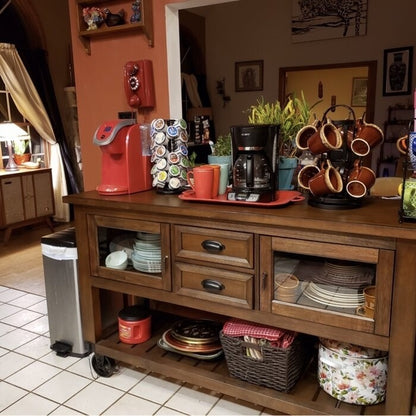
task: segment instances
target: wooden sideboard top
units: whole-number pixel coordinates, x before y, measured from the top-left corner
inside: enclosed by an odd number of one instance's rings
[[[376,197],[368,197],[360,208],[338,210],[317,208],[309,205],[307,201],[297,202],[280,207],[267,208],[215,203],[204,203],[180,200],[177,195],[160,194],[152,190],[128,195],[101,195],[95,191],[89,191],[64,197],[64,202],[79,206],[95,208],[109,209],[114,212],[145,213],[168,218],[177,216],[195,219],[238,223],[262,226],[282,226],[313,230],[389,238],[416,239],[416,223],[408,222],[400,223],[399,216],[400,200],[387,200]]]
[[[49,171],[52,169],[48,168],[38,168],[34,169],[26,168],[19,168],[19,170],[15,171],[9,171],[4,169],[0,169],[0,177],[4,177],[11,176],[26,174],[31,174],[41,172]]]

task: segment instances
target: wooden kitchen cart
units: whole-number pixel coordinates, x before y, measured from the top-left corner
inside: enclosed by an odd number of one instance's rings
[[[324,210],[309,206],[306,201],[275,208],[265,208],[181,201],[176,195],[164,195],[151,191],[121,196],[104,196],[92,191],[64,197],[64,201],[73,204],[79,256],[80,295],[85,340],[91,342],[96,353],[181,380],[289,414],[410,414],[412,405],[416,307],[416,224],[400,224],[398,215],[399,201],[368,198],[361,208],[345,210]],[[212,362],[195,360],[162,350],[156,344],[174,314],[178,316],[224,319],[234,317],[292,330],[317,337],[323,337],[388,351],[389,355],[387,395],[384,403],[365,407],[338,402],[319,388],[316,371],[313,363],[291,392],[285,393],[247,383],[229,376],[225,360]],[[359,316],[353,311],[322,307],[311,304],[283,302],[276,299],[274,282],[277,265],[294,259],[298,264],[334,262],[363,264],[373,272],[377,298],[374,318]],[[159,234],[161,243],[162,264],[160,273],[146,273],[133,269],[115,270],[104,267],[110,241],[115,236],[126,231]],[[154,314],[151,340],[134,346],[118,342],[117,323],[117,300],[104,300],[118,296],[125,302],[140,299],[148,299]],[[218,286],[212,290],[212,282]]]

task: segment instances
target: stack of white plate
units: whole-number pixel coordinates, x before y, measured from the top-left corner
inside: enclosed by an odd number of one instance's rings
[[[161,273],[161,248],[160,235],[141,232],[138,232],[133,247],[132,260],[134,268],[139,271],[151,273]]]
[[[310,299],[320,304],[340,308],[355,308],[364,304],[364,295],[357,290],[345,291],[347,290],[340,291],[338,286],[321,285],[310,282],[304,291],[303,294]]]

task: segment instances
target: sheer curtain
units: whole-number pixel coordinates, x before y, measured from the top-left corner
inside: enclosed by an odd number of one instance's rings
[[[36,130],[39,134],[48,144],[50,149],[49,166],[52,170],[52,175],[55,205],[55,215],[54,219],[57,221],[69,221],[70,217],[68,204],[62,203],[62,197],[68,193],[66,179],[59,144],[56,140],[48,115],[36,89],[14,45],[4,43],[0,43],[0,75],[16,106],[19,111],[23,116]]]

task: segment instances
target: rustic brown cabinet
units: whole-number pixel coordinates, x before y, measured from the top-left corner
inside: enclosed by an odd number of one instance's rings
[[[4,171],[0,173],[0,228],[5,230],[4,242],[7,242],[13,229],[33,223],[45,221],[53,231],[51,218],[54,214],[54,201],[51,174],[51,169],[41,169],[31,170],[23,169],[15,172],[8,172]]]
[[[416,269],[416,224],[401,224],[398,220],[398,202],[369,198],[360,209],[322,211],[303,202],[277,209],[194,203],[179,200],[176,195],[162,195],[151,191],[123,196],[104,197],[92,191],[66,197],[65,201],[74,205],[79,257],[81,301],[85,339],[93,344],[95,352],[127,363],[182,380],[288,414],[409,414],[412,405],[416,312],[416,281],[409,271]],[[316,358],[289,394],[243,382],[230,376],[225,361],[210,362],[178,357],[159,348],[157,342],[161,335],[178,316],[224,320],[233,317],[292,330],[318,337],[328,338],[389,351],[388,384],[386,401],[379,405],[364,407],[340,403],[321,390],[316,377]],[[369,270],[371,282],[376,286],[376,309],[373,319],[357,315],[354,309],[327,308],[308,302],[286,302],[276,298],[275,277],[290,260],[300,267],[320,268],[326,262],[360,263]],[[160,234],[163,269],[157,275],[129,269],[124,271],[107,269],[104,262],[109,241],[117,230],[142,231]],[[139,298],[148,300],[153,311],[152,338],[145,343],[132,346],[118,342],[117,310],[101,300],[109,295],[122,296],[125,303]]]
[[[108,36],[117,36],[126,33],[132,33],[142,31],[148,39],[149,46],[153,46],[154,41],[153,26],[152,0],[141,0],[141,21],[130,24],[129,17],[132,13],[131,6],[132,2],[129,2],[126,8],[126,3],[121,0],[77,0],[78,24],[79,36],[87,54],[91,54],[90,44],[91,39]],[[126,15],[126,23],[114,26],[108,26],[104,23],[98,28],[94,30],[87,30],[88,26],[83,17],[83,9],[87,7],[109,8],[111,12],[115,13],[124,7]]]

